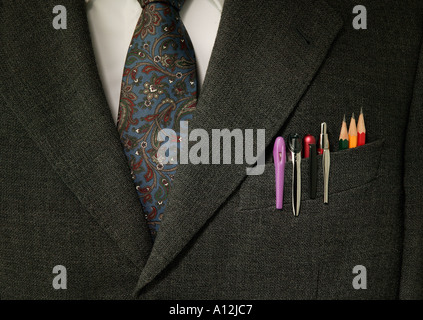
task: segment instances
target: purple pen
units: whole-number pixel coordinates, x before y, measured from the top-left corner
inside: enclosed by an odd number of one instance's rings
[[[286,148],[284,139],[281,137],[277,137],[275,141],[273,151],[273,155],[275,167],[275,172],[276,194],[276,209],[283,209],[283,199],[284,179],[284,175],[286,159]]]

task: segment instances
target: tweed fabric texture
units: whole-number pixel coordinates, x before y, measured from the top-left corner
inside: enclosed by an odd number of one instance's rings
[[[422,299],[422,227],[423,215],[421,193],[423,160],[415,151],[422,136],[422,31],[421,1],[382,1],[365,2],[370,13],[367,31],[352,28],[351,1],[296,0],[268,2],[267,6],[257,6],[254,0],[226,0],[212,56],[191,128],[218,129],[266,128],[267,162],[263,176],[246,176],[245,165],[188,165],[179,167],[160,231],[153,246],[147,228],[139,213],[142,208],[133,187],[129,168],[98,79],[83,3],[63,1],[68,11],[68,30],[56,30],[51,27],[53,0],[29,6],[20,1],[2,1],[0,16],[2,45],[0,49],[0,108],[4,122],[0,129],[1,150],[0,293],[2,299],[130,298],[155,299]],[[319,135],[319,124],[324,121],[328,124],[333,160],[329,204],[324,206],[322,196],[314,200],[306,199],[306,179],[299,218],[292,215],[288,195],[282,212],[274,208],[274,188],[271,146],[275,136],[292,133]],[[337,136],[344,113],[358,112],[362,106],[365,112],[368,144],[354,150],[336,151]],[[66,266],[69,274],[67,290],[54,290],[51,284],[53,267],[59,264]],[[352,288],[353,267],[361,264],[367,268],[367,291]],[[188,184],[195,192],[184,192]],[[196,215],[195,223],[186,219]]]

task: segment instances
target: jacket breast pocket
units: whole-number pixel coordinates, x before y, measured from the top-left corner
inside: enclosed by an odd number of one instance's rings
[[[268,276],[272,284],[264,289],[271,290],[275,285],[279,291],[274,293],[274,297],[284,298],[300,297],[304,299],[343,297],[362,298],[375,293],[370,290],[354,290],[351,285],[352,267],[361,264],[371,269],[373,273],[383,275],[389,273],[395,260],[387,253],[394,252],[395,229],[392,228],[392,220],[386,217],[378,199],[380,192],[378,185],[379,170],[384,141],[378,140],[360,147],[331,153],[331,160],[329,186],[329,204],[323,204],[323,179],[322,156],[318,156],[318,186],[316,199],[309,199],[309,159],[302,159],[302,198],[299,216],[294,217],[291,202],[292,163],[287,161],[285,170],[284,203],[283,210],[276,210],[275,205],[275,176],[273,163],[268,163],[263,174],[259,176],[247,176],[239,190],[239,198],[238,222],[244,235],[243,243],[247,243],[252,258],[248,265],[250,269],[259,270]],[[372,277],[372,287],[377,288],[385,280]]]
[[[375,180],[378,176],[382,148],[385,140],[377,140],[377,141],[355,148],[331,153],[330,158],[329,191],[329,206],[331,198],[342,192],[361,187]],[[248,176],[240,188],[240,210],[261,209],[275,207],[275,172],[273,163],[266,163],[264,173],[258,176]],[[318,201],[323,203],[323,176],[322,155],[317,156],[318,179],[317,186],[317,195],[316,199],[310,199],[309,159],[302,159],[301,166],[301,202],[314,201]],[[291,210],[292,162],[287,161],[285,168],[284,195],[284,207],[283,211]]]

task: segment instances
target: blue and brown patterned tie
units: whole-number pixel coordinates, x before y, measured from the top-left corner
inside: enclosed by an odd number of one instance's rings
[[[180,121],[190,120],[196,105],[197,85],[195,57],[193,47],[188,35],[179,15],[179,11],[185,1],[171,0],[162,0],[156,1],[140,0],[143,10],[134,33],[127,56],[123,76],[119,112],[118,128],[139,197],[154,240],[158,230],[178,164],[164,164],[158,153],[159,148],[164,142],[159,141],[158,134],[161,129],[168,128],[174,130],[176,135],[168,138],[167,143],[176,143],[179,148],[180,136]]]

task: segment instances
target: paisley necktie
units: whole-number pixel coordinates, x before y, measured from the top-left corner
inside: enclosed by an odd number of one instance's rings
[[[160,147],[163,143],[172,144],[179,149],[180,140],[186,137],[180,137],[180,122],[190,120],[196,105],[197,86],[195,57],[193,47],[188,35],[179,15],[179,11],[185,1],[171,0],[162,0],[156,1],[140,0],[143,10],[135,30],[128,52],[124,69],[120,99],[118,128],[125,153],[128,159],[136,189],[143,207],[145,216],[154,240],[157,233],[173,182],[177,164],[177,158],[165,163],[163,155],[158,153]],[[159,136],[162,129],[171,129],[176,133],[161,140]]]

